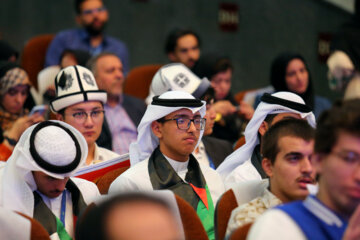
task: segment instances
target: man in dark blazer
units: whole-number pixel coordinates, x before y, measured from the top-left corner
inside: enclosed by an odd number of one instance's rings
[[[210,136],[203,136],[202,141],[205,147],[205,150],[207,154],[211,159],[214,165],[215,169],[222,163],[225,158],[233,152],[233,148],[231,144],[228,141]]]
[[[119,154],[123,154],[127,153],[131,142],[136,141],[137,135],[137,127],[146,109],[145,103],[140,99],[124,94],[123,93],[123,86],[125,79],[123,72],[123,66],[121,61],[115,54],[109,53],[101,53],[90,60],[88,66],[94,74],[99,89],[107,91],[107,101],[104,106],[105,112],[105,119],[102,132],[97,142],[98,145],[112,150]]]

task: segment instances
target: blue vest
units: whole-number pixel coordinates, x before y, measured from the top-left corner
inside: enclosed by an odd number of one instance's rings
[[[280,206],[277,207],[288,214],[293,220],[301,229],[307,238],[307,239],[324,240],[337,240],[341,239],[348,224],[345,220],[323,205],[318,199],[313,196],[309,196],[305,201],[298,201]]]

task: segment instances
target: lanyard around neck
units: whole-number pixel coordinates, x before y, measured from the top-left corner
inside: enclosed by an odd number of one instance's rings
[[[66,205],[66,191],[64,190],[62,194],[61,206],[60,219],[64,226],[65,228],[65,221]]]

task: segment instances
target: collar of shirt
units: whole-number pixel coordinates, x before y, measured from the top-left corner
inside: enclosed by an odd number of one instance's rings
[[[193,153],[194,157],[196,158],[198,162],[203,164],[207,166],[210,166],[210,163],[206,152],[205,147],[202,141],[202,139],[199,143],[198,148],[195,149]]]
[[[262,199],[263,203],[266,207],[267,208],[269,208],[282,204],[281,200],[278,198],[273,194],[266,188],[265,187]]]
[[[105,106],[109,108],[113,108],[118,107],[118,106],[123,104],[124,99],[123,94],[119,95],[118,96],[118,104],[114,107],[112,107],[106,103],[105,103],[104,107]]]
[[[100,155],[99,154],[99,148],[97,144],[95,142],[94,157],[94,158],[90,164],[91,165],[101,162],[104,160],[102,156]]]
[[[87,42],[90,42],[90,36],[88,32],[84,29],[83,28],[79,28],[78,31],[80,38]],[[104,32],[103,36],[103,40],[101,44],[99,44],[105,47],[108,43],[108,39],[106,34]]]
[[[168,157],[163,154],[164,156],[168,161],[173,168],[176,172],[185,171],[187,171],[188,164],[189,162],[189,158],[186,162],[182,162],[174,160]]]
[[[306,208],[316,216],[324,222],[329,225],[334,225],[338,227],[341,227],[347,222],[344,220],[327,207],[314,196],[313,195],[309,195],[304,201],[303,203]]]

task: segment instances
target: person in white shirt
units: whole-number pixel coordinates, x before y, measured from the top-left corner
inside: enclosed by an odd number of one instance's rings
[[[202,136],[204,131],[205,123],[204,117],[206,109],[205,102],[195,98],[187,92],[179,91],[168,91],[159,96],[155,97],[152,102],[148,107],[138,129],[139,134],[137,141],[130,146],[130,157],[131,167],[114,181],[110,186],[109,193],[121,191],[138,190],[142,191],[146,190],[169,189],[183,198],[196,210],[207,232],[210,239],[214,239],[214,206],[221,195],[224,191],[224,187],[220,176],[212,169],[208,166],[198,163],[192,153]]]
[[[314,195],[310,195],[303,201],[299,201],[287,204],[268,211],[257,220],[249,232],[248,239],[290,239],[294,240],[307,239],[360,239],[360,126],[360,99],[336,103],[330,110],[326,110],[318,119],[315,137],[314,155],[312,156],[312,160],[319,177],[318,184],[318,192]]]
[[[299,200],[303,200],[309,193],[306,185],[315,183],[315,172],[310,158],[313,153],[314,137],[315,131],[306,121],[297,119],[286,119],[275,124],[264,134],[261,152],[263,157],[262,166],[269,179],[269,184],[263,184],[264,188],[259,196],[249,202],[242,204],[232,211],[227,228],[226,237],[229,237],[238,228],[248,223],[253,222],[268,209],[283,203]],[[239,194],[247,194],[245,191]],[[267,182],[268,180],[261,180]]]
[[[56,113],[57,119],[65,122],[71,125],[81,132],[87,141],[88,147],[88,154],[85,164],[89,165],[116,158],[120,156],[116,153],[107,149],[100,147],[96,144],[96,141],[100,136],[104,119],[104,103],[106,103],[107,97],[106,92],[98,89],[95,79],[91,71],[81,66],[78,65],[74,66],[70,66],[60,71],[55,78],[55,82],[56,98],[51,101],[50,106],[52,111]]]
[[[216,116],[215,110],[213,106],[215,98],[215,92],[207,78],[199,79],[191,70],[181,63],[174,63],[168,64],[160,68],[154,76],[151,83],[149,91],[149,95],[146,100],[149,105],[155,95],[159,95],[167,91],[175,91],[175,90],[188,92],[196,98],[206,101],[206,113],[204,117],[206,119],[206,123],[203,136],[193,154],[198,161],[215,169],[221,164],[227,156],[233,152],[233,148],[230,142],[210,136],[212,134]]]
[[[299,118],[306,119],[313,128],[316,124],[314,115],[309,107],[305,105],[305,103],[301,97],[293,93],[287,92],[278,92],[270,95],[266,93],[261,97],[261,102],[256,109],[253,117],[248,124],[244,133],[246,143],[227,157],[221,165],[217,168],[217,172],[221,175],[224,180],[225,185],[228,189],[234,184],[246,181],[266,178],[266,175],[263,170],[261,164],[261,157],[260,152],[261,138],[271,125],[285,118]]]
[[[29,128],[24,132],[14,150],[5,167],[0,170],[0,207],[19,212],[34,218],[40,222],[48,232],[52,239],[67,239],[74,236],[74,227],[76,223],[76,219],[83,210],[100,195],[98,189],[94,183],[82,179],[72,178],[85,161],[87,156],[87,145],[85,140],[81,133],[71,126],[61,121],[45,121]]]

